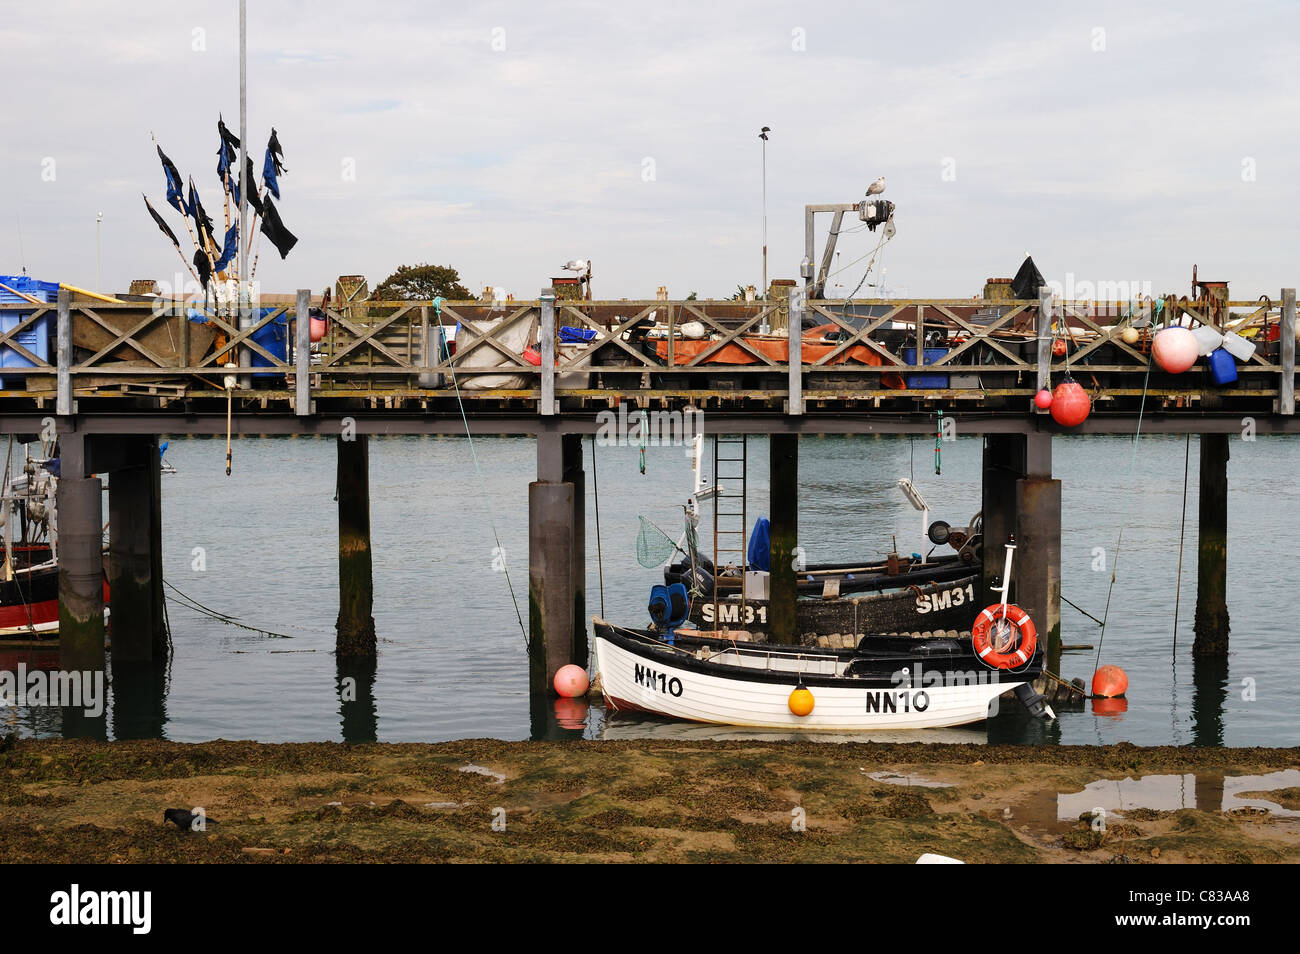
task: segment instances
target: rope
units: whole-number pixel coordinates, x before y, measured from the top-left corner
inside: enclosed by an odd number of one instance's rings
[[[515,592],[497,527],[495,512],[490,496],[486,492],[486,487],[469,424],[453,361],[448,361],[448,368],[455,389],[456,395],[475,469],[480,485],[480,492],[487,506],[490,524],[497,551],[502,557],[502,566],[520,629],[527,649],[532,647],[528,631],[523,622],[518,600]],[[439,326],[443,328],[441,318],[441,309],[445,299],[439,296],[431,300],[439,319]]]
[[[1101,632],[1098,640],[1094,671],[1098,668],[1105,634],[1115,581],[1124,528],[1121,523],[1117,536],[1114,558],[1112,562],[1112,573],[1107,593],[1106,605],[1101,622]],[[1145,405],[1153,356],[1149,356],[1143,387],[1134,437],[1130,466],[1130,474],[1128,485],[1132,487],[1136,464],[1137,451]],[[1130,495],[1125,512],[1126,521],[1131,508],[1133,495]]]
[[[206,606],[183,593],[171,583],[164,580],[164,585],[178,594],[183,599],[174,601],[183,607],[221,623],[275,638],[296,638],[288,634],[280,633],[241,623],[235,618]],[[170,648],[170,627],[168,622],[168,639]]]
[[[1099,625],[1103,625],[1103,622],[1063,596],[1061,596],[1061,600],[1095,622]]]
[[[596,438],[593,433],[591,441],[592,451],[593,489],[594,493],[598,562],[598,572],[601,608],[601,617],[605,618],[605,608],[603,574],[603,559],[601,545],[599,494],[596,455]]]
[[[1177,636],[1181,587],[1181,577],[1183,561],[1186,520],[1186,514],[1190,456],[1190,432],[1186,437],[1184,485],[1183,489],[1182,512],[1180,527],[1180,540],[1173,628],[1173,643],[1172,650],[1176,656]]]

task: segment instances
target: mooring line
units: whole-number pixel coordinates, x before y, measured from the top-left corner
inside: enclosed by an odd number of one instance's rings
[[[603,577],[603,559],[601,547],[600,514],[598,480],[596,457],[596,435],[592,434],[592,463],[597,545],[599,586],[601,609],[601,617],[605,618],[605,599]]]
[[[1095,622],[1099,625],[1102,625],[1102,621],[1063,596],[1061,596],[1061,601],[1074,608],[1079,612]]]
[[[1124,527],[1123,522],[1118,531],[1114,557],[1112,561],[1112,574],[1108,588],[1106,605],[1101,622],[1101,630],[1098,640],[1096,657],[1094,663],[1094,673],[1099,665],[1113,591],[1115,583]],[[1151,366],[1154,361],[1153,353],[1148,358],[1148,364],[1146,369],[1136,425],[1131,456],[1129,485],[1132,485],[1136,467],[1137,450],[1145,407]],[[1130,495],[1125,511],[1125,522],[1131,512],[1132,495]],[[1163,310],[1163,302],[1157,313]]]
[[[521,632],[523,636],[526,648],[531,648],[531,642],[527,628],[524,624],[508,566],[508,561],[501,543],[495,518],[495,511],[488,494],[476,451],[453,362],[448,354],[448,367],[452,380],[477,476],[479,480],[481,495],[487,507],[489,520],[498,554],[501,558],[503,570]],[[439,320],[439,328],[443,329],[441,308],[444,298],[434,297],[433,304]]]
[[[164,580],[164,585],[176,593],[182,599],[172,598],[172,602],[206,617],[228,625],[276,638],[297,638],[289,634],[285,634],[238,622],[237,618],[220,612],[208,606],[189,596],[168,581]],[[170,627],[168,622],[168,630],[169,648],[171,638]],[[325,635],[317,631],[316,635]],[[166,613],[165,602],[164,613]]]

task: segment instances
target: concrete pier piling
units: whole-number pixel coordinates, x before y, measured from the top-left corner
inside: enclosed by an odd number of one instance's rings
[[[770,438],[770,572],[769,637],[773,642],[788,644],[798,642],[796,615],[797,588],[796,553],[798,530],[798,434],[774,434]]]
[[[348,658],[374,657],[376,650],[376,637],[373,616],[373,591],[368,470],[368,443],[365,435],[356,434],[347,439],[341,434],[337,439],[337,486],[339,513],[339,611],[336,624],[336,654]]]
[[[1229,648],[1229,617],[1226,599],[1227,547],[1227,466],[1230,455],[1228,434],[1202,434],[1199,439],[1200,449],[1199,475],[1200,479],[1197,601],[1195,613],[1193,654],[1197,656],[1226,656]]]
[[[60,668],[66,671],[105,670],[105,642],[102,540],[102,485],[97,477],[72,476],[66,470],[57,487],[59,533],[59,610]]]

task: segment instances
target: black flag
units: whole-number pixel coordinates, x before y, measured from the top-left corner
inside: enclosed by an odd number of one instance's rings
[[[219,114],[218,129],[221,140],[221,144],[219,148],[219,160],[217,169],[219,178],[224,179],[232,163],[236,164],[240,145],[240,139],[228,130]]]
[[[232,184],[231,188],[235,204],[239,206],[240,195],[245,181],[252,183],[247,199],[248,205],[255,211],[257,215],[261,215],[263,210],[262,201],[256,186],[256,179],[251,158],[248,158],[246,166],[246,178],[242,176],[238,185]]]
[[[163,232],[173,243],[179,250],[180,244],[176,236],[167,224],[152,206],[147,197],[142,194],[146,205],[154,221]]]
[[[275,245],[283,260],[299,240],[283,225],[269,195],[263,198],[263,207],[261,231]]]
[[[164,169],[167,183],[166,201],[182,214],[187,214],[187,210],[184,204],[183,189],[182,181],[174,164],[163,152],[158,145],[157,151]]]
[[[212,269],[210,261],[206,253],[200,249],[196,249],[193,262],[198,271],[199,277],[202,287],[206,290],[210,283]]]
[[[203,208],[193,181],[192,176],[189,181],[189,200],[190,212],[194,219],[198,235],[199,248],[206,248],[206,241],[216,241],[213,237],[213,222]]]

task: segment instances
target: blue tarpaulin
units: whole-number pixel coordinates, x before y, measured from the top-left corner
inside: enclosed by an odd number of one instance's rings
[[[755,570],[770,571],[770,523],[767,517],[759,517],[756,521],[750,537],[747,556],[747,561],[750,568]]]
[[[559,330],[559,339],[561,343],[580,343],[592,341],[596,336],[596,331],[592,329],[582,328],[576,328],[568,326],[562,326]]]

